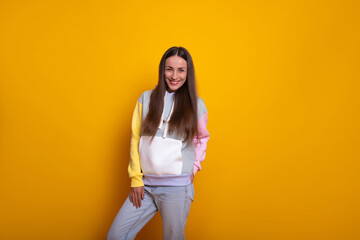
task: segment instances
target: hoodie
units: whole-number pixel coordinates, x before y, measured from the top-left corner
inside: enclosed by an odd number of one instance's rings
[[[209,138],[209,133],[206,128],[207,122],[207,110],[202,99],[198,97],[198,135],[190,142],[185,141],[174,133],[168,133],[168,125],[174,106],[174,93],[166,92],[164,96],[164,106],[160,122],[156,134],[151,142],[152,136],[141,135],[141,124],[144,121],[149,109],[150,98],[152,90],[143,93],[139,98],[134,109],[131,126],[132,130],[130,149],[130,160],[128,168],[129,176],[131,180],[131,187],[138,187],[146,185],[161,186],[184,186],[191,183],[190,177],[192,173],[195,175],[197,171],[201,169],[201,163],[205,158],[206,149]]]

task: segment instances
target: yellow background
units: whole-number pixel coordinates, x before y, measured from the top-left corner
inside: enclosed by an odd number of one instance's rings
[[[171,46],[185,46],[193,56],[198,82],[199,94],[204,100],[209,112],[208,130],[211,134],[206,159],[195,179],[195,200],[191,208],[186,229],[186,239],[298,240],[360,240],[360,125],[360,72],[360,1],[189,1],[13,1],[0,1],[0,239],[72,239],[95,240],[104,239],[117,212],[128,194],[130,181],[127,176],[130,140],[130,121],[136,101],[143,91],[151,89],[157,84],[158,65],[162,54]],[[161,239],[161,218],[157,215],[140,233],[137,239]]]

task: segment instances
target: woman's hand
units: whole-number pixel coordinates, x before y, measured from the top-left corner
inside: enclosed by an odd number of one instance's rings
[[[190,177],[191,182],[193,183],[194,178],[194,174],[192,173]]]
[[[144,186],[140,186],[142,187],[133,187],[131,188],[130,197],[130,203],[131,201],[136,208],[142,207],[141,206],[141,200],[144,199]]]

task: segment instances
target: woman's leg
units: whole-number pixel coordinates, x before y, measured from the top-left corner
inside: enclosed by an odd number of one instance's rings
[[[191,204],[194,198],[194,190],[192,183],[186,186],[176,187],[157,187],[152,193],[162,218],[163,228],[163,240],[181,240],[185,239],[185,233],[184,233],[186,221],[188,216]]]
[[[149,193],[147,185],[144,190],[145,196],[141,203],[141,207],[136,209],[136,207],[130,202],[130,198],[128,197],[119,211],[111,226],[107,236],[107,240],[125,240],[134,239],[137,234],[150,219],[156,214],[157,210],[154,200],[153,196]]]

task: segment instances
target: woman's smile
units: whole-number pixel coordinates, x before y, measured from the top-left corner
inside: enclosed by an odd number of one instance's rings
[[[171,81],[169,81],[171,85],[175,86],[181,82],[182,81],[169,80]]]

